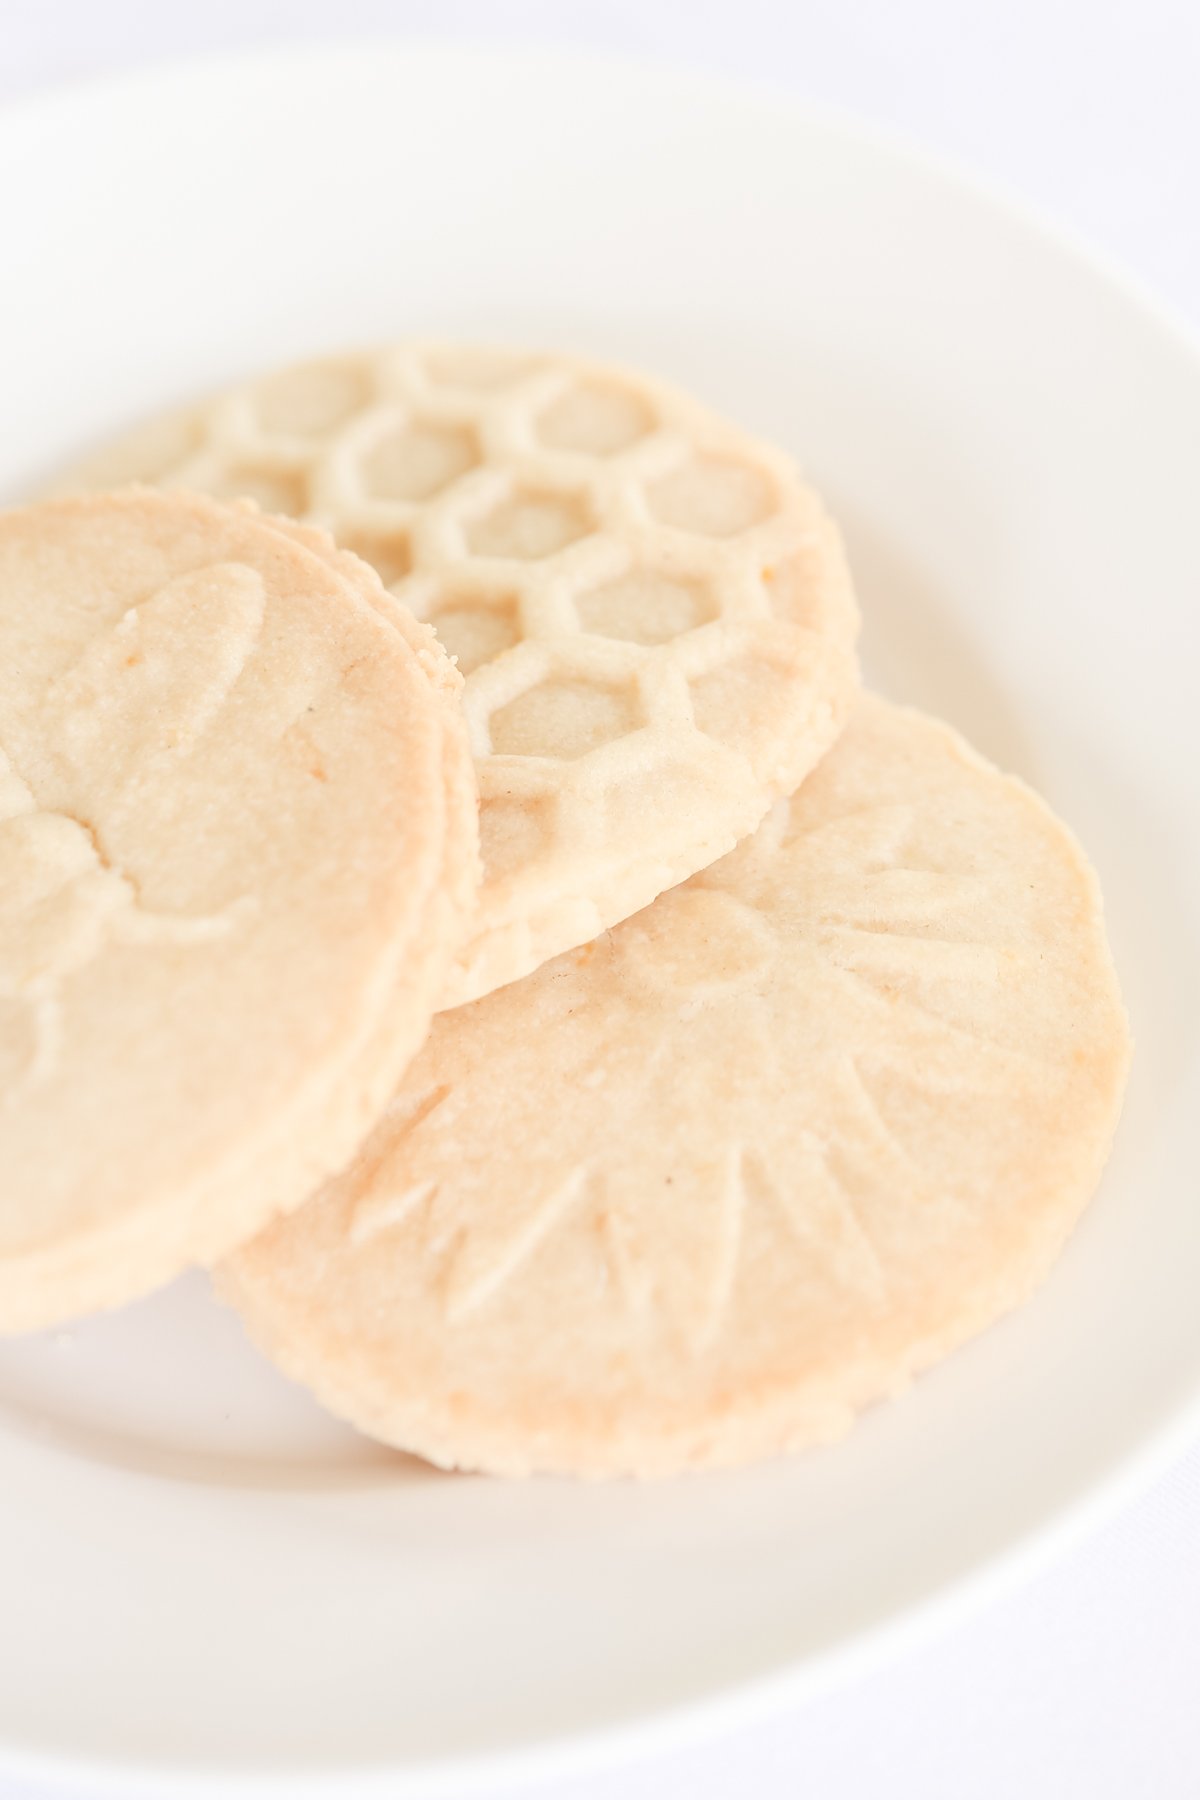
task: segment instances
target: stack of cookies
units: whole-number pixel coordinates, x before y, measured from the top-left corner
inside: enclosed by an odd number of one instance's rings
[[[292,368],[155,423],[74,470],[62,496],[0,518],[0,1330],[29,1330],[131,1298],[201,1262],[277,1364],[367,1433],[453,1468],[650,1475],[742,1462],[838,1436],[861,1411],[1027,1296],[1042,1279],[1098,1181],[1119,1110],[1130,1048],[1094,877],[1068,832],[1027,788],[991,768],[946,726],[860,691],[855,601],[837,530],[787,458],[656,381],[572,358],[419,344]]]

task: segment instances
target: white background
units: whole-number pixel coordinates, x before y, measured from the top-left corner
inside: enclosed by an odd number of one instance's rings
[[[400,33],[574,43],[767,80],[893,129],[1000,184],[1137,276],[1200,333],[1200,9],[1192,0],[660,0],[164,0],[0,0],[0,104],[48,83],[152,61],[258,44]],[[753,1729],[648,1763],[555,1784],[558,1800],[789,1799],[802,1792],[830,1800],[1059,1800],[1196,1799],[1200,1794],[1200,1445],[1117,1522],[1030,1585],[896,1665]],[[30,1791],[0,1785],[0,1800],[25,1800]]]

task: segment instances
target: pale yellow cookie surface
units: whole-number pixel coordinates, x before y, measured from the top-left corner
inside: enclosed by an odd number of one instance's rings
[[[221,1255],[346,1162],[418,1045],[471,909],[476,878],[474,791],[453,670],[435,644],[399,632],[368,599],[369,570],[340,574],[332,546],[307,546],[252,511],[144,489],[0,514],[0,1165],[0,1331],[32,1328],[135,1296],[186,1265]]]
[[[1118,1114],[1129,1044],[1094,879],[1068,833],[1027,789],[988,766],[944,725],[865,697],[845,733],[802,789],[733,854],[597,941],[509,988],[441,1020],[357,1164],[313,1202],[245,1248],[221,1272],[254,1337],[289,1371],[362,1429],[445,1464],[516,1474],[539,1470],[652,1475],[737,1462],[839,1435],[855,1414],[1024,1298],[1042,1278],[1096,1183]]]
[[[857,614],[836,530],[787,457],[748,437],[691,399],[638,374],[555,354],[513,354],[423,343],[284,370],[138,432],[78,468],[67,484],[110,486],[133,478],[256,498],[266,507],[318,521],[377,568],[393,593],[435,629],[466,675],[464,703],[479,775],[485,877],[477,923],[443,998],[451,1005],[487,992],[618,921],[728,850],[759,823],[772,799],[793,789],[833,741],[855,694]]]

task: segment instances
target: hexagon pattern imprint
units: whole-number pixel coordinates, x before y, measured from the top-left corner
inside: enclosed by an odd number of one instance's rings
[[[836,530],[787,457],[744,435],[689,398],[642,376],[561,356],[412,344],[294,367],[143,429],[73,471],[70,487],[149,481],[253,498],[264,508],[318,521],[377,569],[395,597],[432,624],[467,678],[464,701],[479,778],[485,881],[475,936],[463,952],[447,1005],[477,997],[596,935],[724,853],[755,828],[774,798],[793,791],[835,738],[857,687],[855,606]]]

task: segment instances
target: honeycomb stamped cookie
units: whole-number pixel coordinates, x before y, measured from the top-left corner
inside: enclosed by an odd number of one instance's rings
[[[735,1463],[838,1436],[865,1404],[903,1388],[917,1372],[1026,1297],[1043,1278],[1098,1180],[1119,1111],[1130,1046],[1093,876],[1067,832],[1029,791],[984,763],[946,726],[866,697],[840,740],[805,785],[732,854],[609,933],[513,986],[442,1018],[360,1159],[310,1204],[245,1247],[220,1271],[224,1289],[271,1357],[362,1430],[442,1464],[516,1475],[537,1471],[654,1476]]]
[[[746,436],[691,399],[640,375],[555,354],[514,354],[441,345],[413,344],[285,370],[145,428],[76,469],[67,485],[113,485],[131,478],[257,498],[266,508],[317,521],[375,566],[393,594],[433,627],[466,676],[464,703],[480,784],[484,882],[478,919],[443,997],[447,1006],[484,994],[595,935],[724,853],[755,828],[774,798],[792,791],[833,741],[856,692],[856,609],[836,530],[787,457]]]
[[[470,913],[478,876],[474,784],[451,664],[417,625],[398,631],[368,599],[368,569],[347,580],[331,544],[278,529],[254,510],[145,489],[42,504],[0,515],[0,1076],[0,1332],[32,1329],[136,1296],[192,1263],[220,1257],[347,1162],[417,1048]]]

